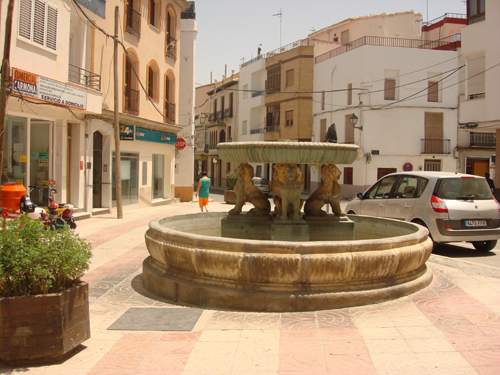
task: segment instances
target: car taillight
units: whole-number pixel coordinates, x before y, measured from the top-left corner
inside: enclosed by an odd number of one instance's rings
[[[498,201],[497,201],[495,197],[494,200],[495,202],[499,208],[499,213],[500,211],[500,205]]]
[[[434,195],[432,195],[431,201],[431,205],[435,212],[447,213],[448,211],[446,204],[442,199],[437,197]]]

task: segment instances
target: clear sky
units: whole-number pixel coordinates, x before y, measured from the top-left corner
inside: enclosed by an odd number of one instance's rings
[[[207,84],[216,79],[220,81],[225,73],[227,64],[227,74],[230,75],[233,69],[238,72],[240,63],[256,57],[258,45],[262,44],[262,53],[266,53],[280,47],[280,16],[272,16],[282,11],[281,32],[281,45],[285,45],[306,37],[313,32],[348,18],[374,14],[399,12],[413,10],[417,13],[421,13],[424,21],[431,20],[447,13],[466,13],[466,4],[464,0],[311,0],[195,0],[195,7],[198,32],[196,46],[196,85]]]

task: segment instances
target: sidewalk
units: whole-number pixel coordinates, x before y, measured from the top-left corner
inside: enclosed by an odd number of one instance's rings
[[[185,308],[170,304],[148,293],[142,286],[142,261],[149,255],[143,239],[149,221],[158,217],[200,212],[197,201],[124,212],[124,219],[116,220],[116,213],[100,215],[78,222],[77,232],[92,243],[94,254],[90,270],[83,279],[90,283],[91,338],[82,344],[78,352],[61,364],[48,366],[13,368],[0,363],[0,374],[27,373],[53,375],[125,375],[260,374],[264,375],[323,374],[500,374],[500,270],[469,271],[438,263],[436,254],[426,263],[434,270],[434,281],[429,287],[417,293],[386,303],[345,309],[298,313],[251,313]],[[189,329],[182,331],[139,331],[108,329],[126,314],[143,311],[150,315],[135,323],[149,322],[156,311],[168,313],[177,318],[171,322],[189,327],[187,315],[196,315]],[[209,211],[228,211],[232,206],[211,200]],[[252,207],[247,204],[244,211]]]

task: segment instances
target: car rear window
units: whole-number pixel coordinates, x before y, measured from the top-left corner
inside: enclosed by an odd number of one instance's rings
[[[459,178],[451,178],[441,179],[437,186],[437,189],[435,193],[436,196],[443,199],[459,199],[462,197],[468,197],[473,196],[474,199],[481,200],[494,199],[490,188],[486,180],[482,178]]]
[[[254,185],[268,185],[269,183],[267,179],[263,178],[254,178],[253,181]]]

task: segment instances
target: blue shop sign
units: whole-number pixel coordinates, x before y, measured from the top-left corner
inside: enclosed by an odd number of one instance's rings
[[[177,135],[150,130],[136,127],[135,136],[135,140],[151,142],[158,143],[170,144],[175,145],[177,144]]]

